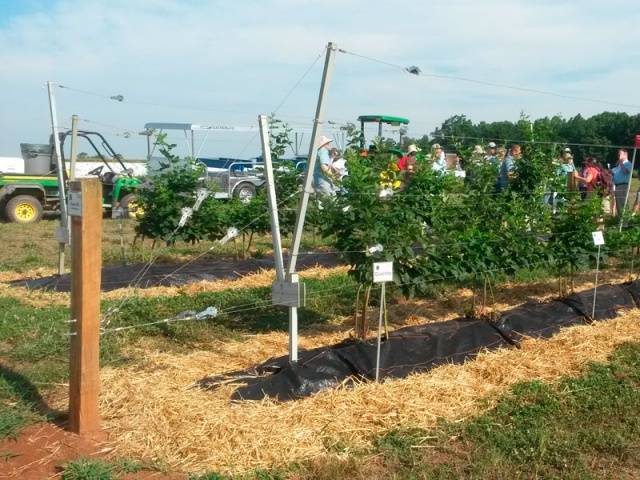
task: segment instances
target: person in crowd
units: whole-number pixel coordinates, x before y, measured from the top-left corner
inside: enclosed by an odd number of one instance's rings
[[[315,192],[320,195],[335,195],[335,189],[333,183],[333,174],[331,168],[332,163],[330,155],[329,145],[332,143],[332,139],[325,136],[321,136],[319,141],[317,153],[317,159],[314,170],[313,179],[313,187]]]
[[[498,165],[501,165],[504,160],[506,157],[507,152],[505,146],[501,146],[497,148],[496,152],[496,156]]]
[[[489,142],[487,146],[487,150],[486,154],[484,158],[485,162],[489,163],[490,164],[495,165],[499,163],[499,160],[497,154],[497,146],[495,142]]]
[[[406,171],[411,172],[415,171],[417,160],[417,153],[421,150],[414,144],[412,144],[407,147],[407,152],[404,156],[399,159],[397,164],[398,168],[402,171]]]
[[[436,144],[432,145],[432,170],[438,172],[443,173],[447,170],[446,160],[446,156],[440,144]]]
[[[640,189],[638,189],[635,196],[635,201],[633,207],[633,214],[634,216],[640,213]]]
[[[589,199],[592,197],[599,179],[599,170],[595,158],[591,156],[587,156],[584,161],[583,168],[580,174],[574,173],[574,178],[580,182],[580,190],[584,192],[583,197],[585,199]]]
[[[560,201],[564,200],[563,192],[571,191],[575,190],[575,181],[574,177],[575,167],[573,157],[570,153],[563,152],[563,153],[558,160],[553,162],[555,169],[555,174],[556,180],[551,182],[549,191],[545,192],[544,198],[544,202],[552,206],[554,215],[556,212],[558,199],[558,195],[560,192]]]
[[[346,159],[344,159],[341,152],[336,148],[332,148],[330,151],[330,157],[332,161],[331,166],[332,174],[337,180],[342,181],[343,178],[348,175],[348,172],[346,163]]]
[[[505,158],[500,167],[498,183],[498,191],[502,191],[508,187],[510,179],[515,175],[516,164],[514,163],[522,156],[522,150],[520,144],[514,144]]]
[[[486,157],[485,152],[482,146],[480,145],[475,145],[472,152],[470,157],[469,160],[471,164],[481,164],[484,160]]]
[[[631,172],[632,165],[628,158],[627,150],[621,149],[618,152],[618,160],[616,165],[612,170],[616,211],[618,216],[622,215],[625,203],[627,192],[631,178]]]

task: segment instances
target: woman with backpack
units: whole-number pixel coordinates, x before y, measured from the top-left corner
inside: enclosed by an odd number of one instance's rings
[[[583,199],[587,200],[592,197],[597,185],[599,178],[599,170],[595,160],[592,156],[587,156],[584,161],[583,168],[580,174],[574,173],[574,179],[580,181],[580,190],[585,192]]]

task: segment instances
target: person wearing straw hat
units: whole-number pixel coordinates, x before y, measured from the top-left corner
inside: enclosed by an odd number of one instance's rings
[[[329,146],[333,140],[323,135],[320,138],[318,143],[317,158],[313,174],[313,187],[315,192],[320,195],[335,195],[335,189],[332,181],[331,160]]]
[[[404,156],[399,159],[397,164],[398,168],[402,171],[409,171],[411,172],[415,170],[417,159],[416,160],[417,153],[421,150],[414,144],[412,144],[407,147],[407,152]]]

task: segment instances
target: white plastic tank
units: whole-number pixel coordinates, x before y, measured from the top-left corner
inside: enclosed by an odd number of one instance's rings
[[[48,175],[55,169],[52,167],[53,151],[53,146],[49,144],[36,144],[20,143],[21,151],[24,162],[24,173],[31,175]]]

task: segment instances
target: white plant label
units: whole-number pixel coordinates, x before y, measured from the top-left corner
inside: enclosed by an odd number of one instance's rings
[[[600,246],[605,244],[603,233],[602,231],[594,231],[596,232],[592,232],[593,241],[595,246]]]
[[[69,216],[82,217],[82,196],[81,192],[74,191],[70,191],[68,195],[68,203],[67,201],[68,214]]]
[[[391,282],[393,279],[393,262],[374,262],[373,265],[373,282],[378,283]]]

